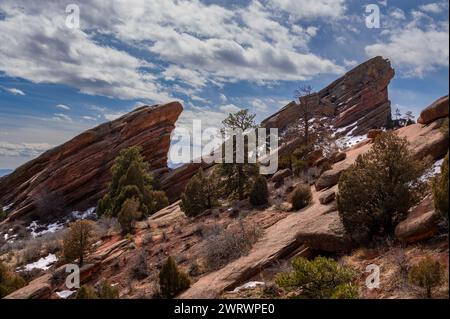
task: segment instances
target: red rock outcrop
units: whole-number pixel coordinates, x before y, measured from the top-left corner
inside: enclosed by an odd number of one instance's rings
[[[12,209],[9,215],[9,221],[37,210],[38,202],[47,196],[49,201],[57,198],[57,203],[49,203],[53,205],[59,205],[61,210],[74,209],[81,209],[96,205],[97,200],[105,193],[110,176],[110,169],[120,150],[133,146],[141,146],[143,150],[142,154],[150,164],[152,172],[156,175],[160,175],[169,171],[167,167],[167,158],[170,145],[170,135],[183,108],[177,101],[162,105],[141,107],[129,113],[114,121],[100,125],[83,133],[67,142],[46,152],[37,158],[23,165],[7,176],[0,178],[0,202],[6,205],[12,204]]]
[[[423,124],[428,124],[440,118],[448,117],[449,113],[449,95],[442,97],[434,102],[429,106],[421,112],[420,116],[418,119],[418,123]]]
[[[381,57],[375,57],[358,66],[325,88],[314,94],[308,97],[306,101],[314,112],[316,117],[329,117],[333,119],[333,126],[340,128],[355,123],[357,128],[351,133],[354,135],[360,135],[365,134],[371,129],[385,126],[391,118],[391,104],[388,98],[388,84],[395,74],[389,62]],[[263,121],[262,123],[266,128],[276,127],[282,129],[295,122],[300,118],[299,107],[295,102],[291,102],[275,114]]]

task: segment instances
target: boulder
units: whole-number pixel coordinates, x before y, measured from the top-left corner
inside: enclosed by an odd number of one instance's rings
[[[320,158],[314,162],[313,166],[315,167],[319,167],[324,165],[330,161],[325,157],[322,157]]]
[[[333,157],[333,162],[336,163],[342,161],[346,159],[346,153],[344,152],[340,152],[336,153]]]
[[[282,182],[284,179],[292,175],[292,171],[288,168],[281,170],[275,173],[271,179],[271,182],[276,183]]]
[[[322,150],[315,150],[307,154],[305,158],[308,164],[309,165],[311,166],[312,165],[319,159],[323,157],[323,153]]]
[[[335,185],[339,182],[339,179],[343,171],[344,170],[332,168],[333,169],[325,171],[318,179],[315,184],[315,187],[317,191],[334,186]]]
[[[319,202],[323,205],[325,205],[335,200],[336,196],[336,194],[334,190],[329,190],[331,191],[327,191],[319,196]]]
[[[448,117],[449,113],[449,97],[448,95],[438,99],[429,106],[422,111],[419,118],[417,122],[420,124],[429,124],[436,120],[440,118]]]
[[[26,286],[19,289],[4,298],[5,299],[46,299],[50,298],[52,292],[52,288],[50,282],[51,274],[46,274],[32,281]]]
[[[428,196],[421,201],[418,205],[409,210],[407,218],[398,224],[395,230],[395,237],[402,242],[409,243],[417,242],[432,237],[437,232],[438,226],[437,224],[439,215],[434,209],[432,197]]]

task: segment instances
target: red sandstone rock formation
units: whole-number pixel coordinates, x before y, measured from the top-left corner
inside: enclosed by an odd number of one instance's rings
[[[333,119],[333,125],[336,127],[343,127],[356,123],[357,129],[353,130],[353,135],[359,135],[366,134],[370,129],[385,126],[391,118],[391,113],[390,102],[388,98],[388,85],[390,81],[394,76],[394,71],[391,67],[390,62],[380,57],[375,57],[358,66],[325,88],[307,98],[307,103],[314,111],[316,117],[320,117],[325,116]],[[273,127],[284,128],[298,120],[300,116],[299,111],[299,107],[295,102],[291,102],[277,113],[263,121],[263,125],[269,128]]]
[[[50,205],[59,205],[61,210],[77,208],[81,209],[96,205],[97,200],[105,193],[110,176],[110,169],[120,150],[136,145],[143,147],[143,155],[150,165],[152,172],[158,175],[168,171],[167,164],[167,158],[170,145],[170,136],[176,121],[183,110],[179,102],[174,102],[163,105],[151,106],[143,106],[114,121],[103,124],[85,132],[65,143],[46,152],[37,158],[23,165],[7,176],[0,178],[0,202],[5,205],[13,204],[8,220],[12,220],[29,213],[36,211],[38,204],[46,196]],[[53,199],[57,199],[57,203],[52,203]]]

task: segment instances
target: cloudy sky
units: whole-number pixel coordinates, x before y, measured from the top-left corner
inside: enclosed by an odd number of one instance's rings
[[[231,111],[247,107],[261,120],[291,100],[295,87],[304,83],[312,84],[314,88],[320,89],[356,65],[378,54],[391,60],[397,74],[390,86],[390,95],[394,108],[399,107],[402,111],[411,110],[416,113],[435,99],[448,93],[449,39],[448,0],[425,1],[293,0],[129,0],[40,1],[0,0],[0,168],[14,168],[54,145],[60,144],[84,130],[117,117],[137,106],[179,100],[186,107],[178,125],[186,125],[194,118],[204,119],[209,124],[217,124]],[[380,10],[380,28],[366,28],[367,4],[377,4]],[[73,24],[67,24],[67,5],[71,3],[78,5],[80,12],[80,28],[71,28]]]

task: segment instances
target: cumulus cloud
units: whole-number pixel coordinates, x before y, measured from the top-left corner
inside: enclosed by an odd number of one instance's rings
[[[449,49],[448,26],[444,29],[437,29],[423,30],[417,27],[407,28],[403,30],[399,30],[390,34],[387,41],[377,43],[372,45],[366,46],[365,51],[370,56],[382,55],[392,60],[393,63],[400,68],[404,76],[415,76],[422,77],[428,72],[432,71],[440,67],[448,67],[449,63]]]
[[[345,0],[269,0],[269,3],[274,7],[289,13],[292,18],[296,20],[305,19],[311,19],[320,17],[323,18],[342,18],[346,11]]]
[[[53,147],[52,145],[45,143],[19,143],[1,142],[0,140],[0,156],[17,157],[23,156],[30,157],[38,156],[45,151]]]
[[[419,9],[426,12],[434,14],[437,14],[445,11],[449,9],[448,1],[443,1],[441,2],[431,3],[423,5],[420,6]]]

